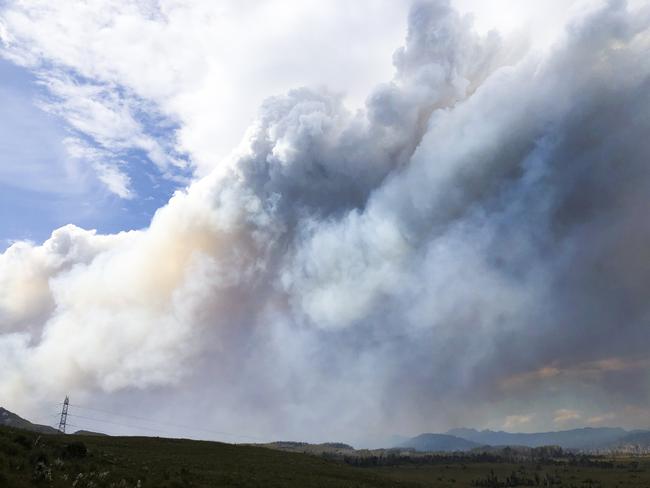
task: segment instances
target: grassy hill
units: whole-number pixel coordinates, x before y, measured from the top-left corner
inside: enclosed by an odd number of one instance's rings
[[[389,476],[308,455],[251,446],[240,446],[214,442],[173,439],[137,437],[82,436],[46,435],[0,426],[0,488],[19,488],[39,484],[54,488],[74,486],[78,488],[133,488],[220,487],[337,487],[395,487],[395,481]],[[400,483],[400,487],[421,486],[416,483]]]

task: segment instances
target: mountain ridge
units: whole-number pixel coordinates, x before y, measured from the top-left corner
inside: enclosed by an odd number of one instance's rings
[[[418,451],[425,452],[429,451],[433,452],[438,451],[444,452],[463,451],[468,451],[481,446],[481,444],[459,437],[447,434],[424,433],[409,439],[395,447],[408,448],[412,448]]]
[[[0,406],[0,425],[27,430],[40,433],[55,434],[59,432],[58,430],[50,426],[33,423],[6,409]]]
[[[584,427],[580,428],[555,431],[524,433],[512,433],[504,431],[495,431],[487,429],[480,431],[476,429],[464,428],[451,429],[446,433],[475,442],[494,446],[505,445],[518,445],[530,447],[539,447],[547,445],[556,445],[566,449],[590,449],[612,444],[630,434],[630,432],[620,427]]]
[[[395,447],[408,447],[423,451],[462,451],[480,447],[490,446],[494,447],[517,446],[533,448],[547,446],[556,446],[567,449],[591,451],[606,450],[620,450],[628,452],[644,452],[650,449],[650,430],[636,429],[629,431],[619,427],[583,427],[571,429],[541,432],[515,433],[504,431],[496,431],[488,429],[480,430],[472,428],[457,428],[451,429],[444,433],[425,433],[391,444]]]

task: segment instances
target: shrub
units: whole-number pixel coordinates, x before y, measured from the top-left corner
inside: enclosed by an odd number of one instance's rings
[[[47,465],[48,463],[48,457],[45,451],[39,449],[29,454],[29,461],[31,465],[36,465],[40,463],[40,464]]]
[[[87,453],[87,447],[83,442],[79,441],[75,441],[69,443],[65,445],[63,452],[63,456],[66,458],[82,458],[86,457]]]
[[[26,449],[30,449],[32,447],[31,442],[25,435],[19,434],[14,437],[13,441],[21,446]]]
[[[13,443],[9,441],[4,439],[0,439],[0,453],[3,453],[9,456],[16,456],[18,453],[18,447]]]

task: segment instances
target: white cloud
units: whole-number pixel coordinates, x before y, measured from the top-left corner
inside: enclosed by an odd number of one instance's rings
[[[93,167],[97,170],[98,177],[106,186],[113,193],[124,199],[132,199],[134,196],[130,188],[130,178],[124,173],[120,171],[116,167],[100,163],[96,163]]]
[[[0,17],[15,41],[6,45],[4,54],[17,62],[40,70],[46,77],[47,85],[60,100],[59,111],[73,126],[98,140],[118,147],[152,145],[155,141],[143,141],[145,128],[133,113],[133,105],[145,100],[155,103],[163,116],[181,124],[176,135],[179,150],[189,153],[200,174],[207,174],[238,143],[262,100],[269,95],[300,85],[326,86],[347,93],[354,104],[360,104],[376,80],[388,77],[391,71],[390,54],[403,34],[403,21],[409,1],[320,2],[310,1],[297,3],[285,0],[266,2],[191,2],[165,1],[155,5],[124,0],[118,3],[97,1],[77,5],[66,3],[38,2],[8,5]],[[62,77],[61,72],[73,72],[76,78]]]
[[[121,161],[115,159],[113,154],[109,151],[91,146],[82,140],[72,137],[68,137],[63,141],[70,159],[81,162],[90,163],[98,178],[106,187],[109,191],[123,199],[131,199],[136,196],[131,187],[131,179],[120,167]]]

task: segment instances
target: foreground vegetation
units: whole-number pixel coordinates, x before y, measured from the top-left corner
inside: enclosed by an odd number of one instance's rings
[[[646,459],[642,464],[629,459],[623,459],[613,464],[610,469],[596,466],[554,465],[543,465],[496,463],[455,463],[428,465],[402,465],[370,469],[375,473],[389,477],[399,483],[414,483],[422,487],[485,487],[489,488],[530,487],[538,486],[564,488],[615,488],[619,487],[640,488],[650,488],[650,461]]]
[[[259,487],[478,487],[543,486],[584,488],[591,487],[650,487],[650,458],[600,458],[568,455],[550,450],[551,455],[528,460],[519,460],[512,456],[492,453],[488,455],[431,455],[417,456],[389,454],[333,457],[329,454],[312,455],[254,446],[239,446],[214,442],[156,438],[46,435],[0,426],[0,488],[17,488],[30,486],[88,488]]]
[[[258,447],[233,445],[214,442],[143,437],[74,436],[47,435],[0,427],[0,488],[34,486],[87,488],[246,487],[394,487],[396,483],[389,477],[304,454],[290,453]],[[415,483],[403,486],[419,486]]]

